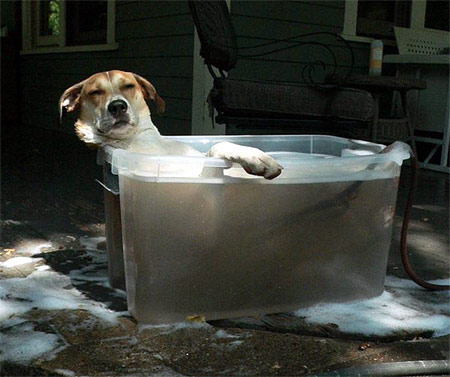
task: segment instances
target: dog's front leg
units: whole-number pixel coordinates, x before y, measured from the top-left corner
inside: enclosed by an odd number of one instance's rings
[[[273,179],[280,175],[283,167],[277,163],[277,161],[262,151],[256,148],[238,145],[228,142],[222,142],[215,145],[208,151],[207,156],[218,158],[222,158],[234,162],[239,163],[247,173],[255,175],[262,176],[267,179]]]

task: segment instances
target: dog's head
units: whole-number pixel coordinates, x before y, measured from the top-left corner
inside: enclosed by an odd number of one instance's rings
[[[150,112],[145,100],[153,101],[156,106],[156,113],[163,113],[165,108],[164,101],[160,98],[152,84],[141,76],[133,73],[114,70],[95,74],[80,83],[74,85],[66,90],[61,97],[59,102],[60,112],[60,119],[67,112],[79,110],[79,117],[75,125],[76,132],[80,139],[90,144],[99,144],[106,139],[114,139],[119,140],[128,138],[136,133],[142,120],[150,118]]]

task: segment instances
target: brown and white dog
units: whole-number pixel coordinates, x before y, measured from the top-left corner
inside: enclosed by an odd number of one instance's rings
[[[75,124],[76,133],[80,139],[89,145],[99,147],[110,146],[131,151],[152,154],[175,155],[203,155],[200,152],[185,144],[162,137],[152,121],[150,110],[145,100],[153,101],[156,106],[157,113],[163,113],[165,109],[165,104],[151,83],[137,74],[115,70],[95,74],[83,81],[74,85],[66,90],[60,98],[60,117],[65,112],[80,110],[79,118]],[[273,179],[281,173],[282,168],[274,159],[258,149],[250,147],[242,146],[227,142],[222,142],[215,145],[207,152],[207,156],[226,159],[240,164],[248,173],[263,176],[267,179]]]

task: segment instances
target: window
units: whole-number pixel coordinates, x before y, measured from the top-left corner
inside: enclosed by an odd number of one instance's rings
[[[409,21],[410,11],[409,7],[410,3],[409,1],[365,1],[359,0],[357,10],[356,35],[387,39],[394,39],[394,35],[393,26],[409,27]]]
[[[385,41],[395,41],[393,26],[397,26],[421,30],[425,29],[442,30],[448,31],[449,27],[449,6],[448,1],[432,0],[396,0],[384,1],[362,0],[345,0],[344,26],[342,35],[350,40],[365,42],[369,42],[374,38],[382,39]]]
[[[23,31],[23,48],[22,53],[37,53],[87,51],[117,49],[114,36],[115,26],[115,0],[92,1],[70,0],[48,0],[32,1],[28,0],[22,3]]]
[[[67,20],[66,25],[66,39],[67,45],[99,44],[106,43],[107,39],[107,3],[104,1],[76,1],[70,0],[67,4],[66,16]]]
[[[450,9],[448,1],[428,1],[426,2],[425,19],[425,28],[438,30],[449,31],[449,17]]]

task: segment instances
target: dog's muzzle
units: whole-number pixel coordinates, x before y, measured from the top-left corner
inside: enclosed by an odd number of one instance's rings
[[[99,134],[106,135],[111,138],[120,139],[130,136],[132,134],[135,127],[135,117],[129,104],[123,99],[119,98],[115,98],[107,105],[105,114],[100,118],[96,127]]]

